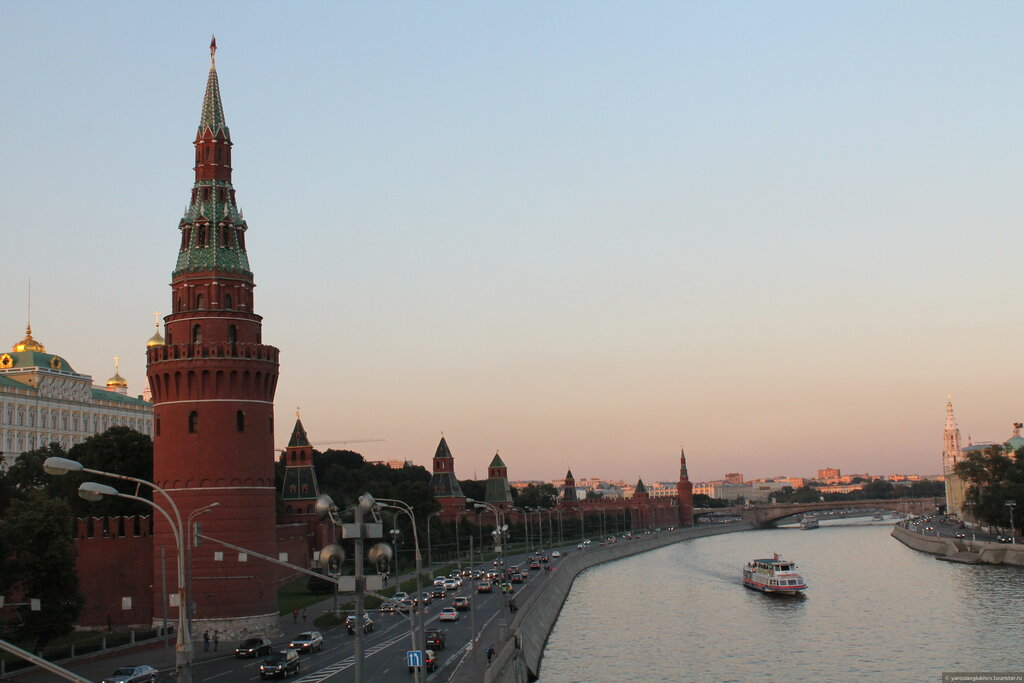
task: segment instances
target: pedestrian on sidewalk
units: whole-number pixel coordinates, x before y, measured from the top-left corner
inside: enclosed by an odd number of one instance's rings
[[[511,612],[514,614],[518,611],[518,607],[516,603],[514,598],[510,598],[509,604]]]
[[[507,606],[510,613],[513,613],[514,610],[513,605],[513,600],[514,599],[510,598],[507,601]]]
[[[214,649],[215,653],[218,649],[219,639],[219,631],[215,629],[213,636],[213,641]]]
[[[296,609],[293,609],[293,623],[297,624],[299,613],[299,612],[298,608],[294,608]]]
[[[306,623],[308,614],[306,608],[303,608],[302,612],[302,616],[304,624]]]
[[[492,659],[495,653],[493,645],[489,645],[486,651],[487,663],[489,668]]]
[[[209,651],[210,641],[210,635],[208,630],[206,630],[203,635],[204,651]]]

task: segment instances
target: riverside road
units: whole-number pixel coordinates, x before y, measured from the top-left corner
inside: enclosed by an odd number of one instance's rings
[[[499,642],[502,628],[511,620],[507,602],[510,596],[495,589],[492,593],[475,593],[475,583],[467,579],[458,590],[426,605],[423,622],[426,629],[440,628],[446,631],[446,648],[437,651],[438,669],[426,677],[426,681],[447,681],[457,674],[464,679],[468,673],[472,679],[487,666],[485,652],[488,646]],[[375,629],[364,637],[364,680],[368,683],[408,682],[411,678],[406,665],[406,652],[412,648],[408,615],[371,612]],[[302,654],[299,675],[291,679],[299,683],[319,683],[323,681],[352,681],[354,672],[354,639],[342,626],[323,631],[324,643],[322,652]],[[204,652],[202,642],[197,642],[193,668],[193,680],[199,683],[209,682],[224,683],[259,680],[259,666],[264,658],[242,659],[234,657],[233,650],[237,643],[221,641],[217,651]],[[164,663],[163,648],[159,645],[139,648],[87,661],[63,663],[64,667],[91,680],[101,680],[119,666],[146,663],[160,667],[160,681],[173,681],[173,670]],[[289,613],[278,620],[284,636],[271,640],[275,650],[285,649],[291,638],[303,631],[315,629],[312,616],[331,610],[332,600],[327,600],[309,608],[310,619],[305,624],[300,617],[297,624]],[[527,553],[506,557],[506,565],[521,565],[527,576],[523,584],[513,584],[516,604],[524,602],[535,585],[546,580],[549,574],[546,570],[527,570]],[[461,612],[457,622],[439,622],[438,616],[442,607],[450,606],[456,596],[472,597],[474,618],[467,612]],[[19,675],[4,680],[34,681],[53,680],[52,674],[36,672]],[[479,636],[475,647],[471,648],[473,619]],[[495,568],[490,562],[473,566],[485,571]],[[551,560],[551,565],[556,572],[558,560]]]

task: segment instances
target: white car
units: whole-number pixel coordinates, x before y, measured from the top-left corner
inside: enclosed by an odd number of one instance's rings
[[[439,614],[439,621],[459,621],[459,615],[454,607],[443,607]]]
[[[443,586],[448,577],[439,576],[434,578],[433,583],[434,586]]]
[[[551,557],[554,558],[559,558],[561,557],[561,553],[556,550],[551,553]]]
[[[289,643],[288,647],[303,652],[310,652],[322,650],[323,644],[323,638],[320,632],[316,631],[302,632]]]
[[[446,591],[454,591],[458,589],[458,583],[452,579],[448,579],[444,581],[443,585]]]

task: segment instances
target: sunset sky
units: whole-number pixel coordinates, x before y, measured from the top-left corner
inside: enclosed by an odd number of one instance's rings
[[[443,430],[462,478],[480,477],[499,448],[512,479],[551,479],[565,475],[669,481],[677,476],[679,447],[686,447],[691,477],[809,475],[827,465],[850,472],[938,474],[947,394],[951,395],[965,440],[1005,440],[1023,415],[1020,268],[1024,165],[1024,5],[1015,2],[921,2],[197,3],[7,3],[0,22],[3,240],[4,346],[23,336],[29,277],[35,338],[100,384],[112,374],[115,354],[132,393],[142,393],[153,311],[167,312],[181,216],[192,184],[193,141],[209,64],[210,33],[218,37],[217,69],[234,147],[234,185],[249,227],[247,243],[266,342],[281,348],[277,442],[284,445],[298,405],[312,441],[387,439],[352,447],[371,459],[406,458],[427,466]]]

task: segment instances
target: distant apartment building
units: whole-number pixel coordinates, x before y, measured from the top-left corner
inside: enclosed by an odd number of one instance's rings
[[[708,482],[698,483],[693,486],[693,495],[703,494],[715,499],[730,501],[736,501],[742,499],[746,499],[752,492],[750,485],[732,483],[724,481],[718,481],[716,482]]]
[[[734,473],[726,473],[724,476],[724,481],[728,483],[735,484],[743,484],[744,482],[743,473],[732,472]]]
[[[838,468],[825,468],[817,470],[817,479],[823,481],[841,478],[841,470]]]

